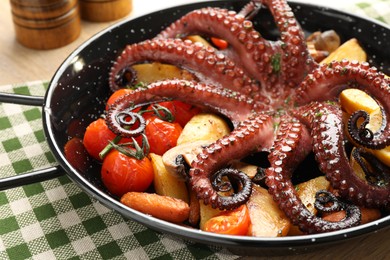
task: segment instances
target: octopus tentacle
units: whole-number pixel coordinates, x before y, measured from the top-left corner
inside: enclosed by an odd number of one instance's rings
[[[119,99],[107,110],[106,121],[109,128],[116,134],[126,137],[141,135],[146,121],[133,109],[146,106],[152,103],[173,99],[182,101],[226,116],[233,124],[234,129],[230,134],[203,148],[191,165],[186,179],[199,199],[215,208],[232,209],[246,202],[251,194],[252,182],[246,174],[233,168],[226,168],[231,162],[260,151],[270,152],[268,159],[270,166],[265,169],[265,182],[271,195],[288,217],[305,232],[310,233],[333,231],[358,225],[361,219],[360,206],[390,210],[390,179],[387,175],[390,169],[362,148],[380,149],[390,145],[390,126],[388,118],[390,113],[390,80],[367,63],[345,60],[319,65],[310,56],[302,30],[286,0],[252,0],[238,13],[226,9],[214,8],[204,8],[190,12],[172,24],[153,39],[127,46],[114,63],[109,76],[109,84],[112,91],[132,83],[136,72],[131,65],[140,63],[157,62],[173,64],[191,73],[195,81],[173,79],[156,82],[135,90]],[[296,167],[313,151],[319,167],[343,201],[328,191],[317,191],[315,206],[321,212],[343,210],[347,216],[339,222],[329,222],[311,213],[300,200],[291,179]],[[340,106],[327,101],[335,101],[342,90],[350,87],[361,89],[374,98],[382,112],[382,124],[375,133],[368,129],[369,114],[363,110],[353,113],[346,125],[351,142],[360,147],[351,154],[360,165],[366,177],[355,174],[344,146],[346,142]],[[261,7],[268,7],[281,36],[275,41],[264,39],[251,21]],[[187,40],[177,39],[193,33],[224,39],[229,42],[227,49],[220,50]]]
[[[318,66],[310,55],[306,42],[304,33],[290,7],[285,0],[254,0],[254,2],[258,2],[268,7],[274,18],[276,25],[280,32],[280,41],[275,43],[281,48],[280,56],[281,62],[281,74],[286,87],[296,88],[302,80],[304,76]]]
[[[342,90],[351,87],[361,89],[371,96],[376,101],[383,111],[382,118],[383,125],[379,131],[375,133],[371,140],[364,140],[361,135],[357,134],[351,129],[352,137],[354,141],[365,147],[372,149],[382,149],[390,144],[390,124],[387,119],[390,114],[390,102],[388,102],[390,95],[390,89],[389,84],[383,73],[378,72],[376,68],[372,67],[366,62],[361,63],[354,61],[343,60],[339,62],[337,61],[327,64],[322,65],[304,80],[296,91],[294,103],[297,105],[307,104],[311,101],[317,101],[334,100]],[[356,124],[349,124],[353,127],[357,127]]]
[[[287,116],[283,118],[279,127],[277,137],[272,152],[269,156],[269,160],[271,165],[266,171],[266,183],[269,188],[268,190],[280,207],[294,224],[299,226],[302,231],[309,233],[327,232],[341,229],[357,225],[360,221],[360,211],[356,206],[348,209],[347,217],[339,222],[332,222],[326,221],[314,215],[307,209],[298,196],[294,186],[291,181],[291,176],[297,165],[305,158],[312,148],[310,144],[310,135],[306,127],[302,123]]]
[[[269,149],[273,141],[273,119],[268,115],[262,114],[244,121],[228,136],[222,138],[202,150],[202,151],[192,163],[190,171],[190,185],[197,195],[198,199],[202,199],[205,204],[210,204],[213,208],[228,209],[234,208],[244,203],[248,200],[251,193],[251,181],[246,174],[241,174],[232,169],[228,174],[229,177],[232,173],[242,184],[243,188],[239,191],[230,196],[226,196],[220,195],[212,183],[213,175],[232,160],[243,158],[255,152]]]
[[[374,138],[374,134],[373,131],[366,127],[369,122],[370,117],[368,113],[367,112],[362,110],[358,110],[351,115],[348,121],[348,131],[351,137],[359,144],[364,146],[364,145],[368,146],[370,141]],[[364,120],[360,125],[359,120],[360,119],[364,119]],[[384,125],[383,123],[382,126]],[[374,148],[376,147],[371,147]]]
[[[372,184],[378,184],[386,186],[390,186],[390,168],[384,164],[379,160],[371,153],[364,150],[364,149],[359,148],[353,150],[351,154],[360,166],[365,174],[366,180]]]
[[[131,130],[124,129],[118,118],[124,111],[133,109],[141,104],[162,101],[168,98],[178,100],[210,109],[224,115],[232,121],[233,125],[236,125],[250,116],[254,110],[258,111],[263,109],[259,104],[244,96],[226,89],[221,89],[200,83],[184,80],[168,80],[153,83],[144,88],[140,88],[124,96],[117,101],[108,109],[106,117],[107,124],[114,133],[124,136],[132,136]]]
[[[146,104],[138,104],[125,109],[118,110],[118,112],[113,115],[109,115],[110,117],[110,123],[112,120],[114,116],[115,118],[114,123],[109,124],[110,129],[115,133],[128,138],[138,136],[144,132],[146,125],[146,121],[141,115],[131,110],[135,109],[139,107],[142,107]]]
[[[237,14],[233,11],[229,11],[218,8],[205,8],[193,11],[182,17],[160,33],[156,38],[174,38],[178,35],[183,36],[190,34],[196,33],[209,36],[215,36],[223,39],[229,42],[230,46],[225,53],[237,64],[241,65],[249,74],[260,82],[262,87],[262,96],[268,96],[274,107],[280,106],[285,98],[289,95],[290,88],[295,88],[301,81],[305,75],[317,66],[311,57],[307,48],[303,32],[285,0],[273,0],[271,1],[255,1],[243,9],[241,13],[245,15],[253,9],[260,2],[268,6],[275,19],[277,25],[281,33],[281,41],[272,41],[264,39],[258,31],[256,31],[251,21],[246,19],[243,15]],[[250,91],[251,97],[257,99],[253,91]]]
[[[390,197],[390,185],[384,186],[377,186],[357,176],[349,163],[348,157],[344,148],[344,139],[342,117],[341,109],[333,105],[314,102],[292,112],[293,115],[301,120],[311,129],[311,134],[314,144],[313,149],[321,171],[325,173],[327,178],[331,183],[334,189],[338,189],[341,196],[359,205],[367,207],[389,207]]]
[[[257,1],[251,1],[243,7],[239,12],[238,14],[244,16],[246,19],[251,20],[256,16],[262,6],[262,4]]]
[[[265,40],[254,28],[252,22],[237,14],[233,11],[226,12],[226,10],[217,8],[203,8],[189,13],[178,20],[161,32],[156,38],[174,38],[178,35],[186,35],[196,33],[203,35],[219,37],[229,42],[228,55],[230,59],[234,60],[236,64],[240,64],[250,75],[260,81],[263,86],[267,85],[267,78],[273,71],[271,60],[271,56],[277,52],[269,41]]]
[[[125,48],[112,67],[109,77],[110,88],[114,91],[124,86],[120,86],[121,78],[131,65],[138,63],[155,61],[173,64],[185,69],[191,72],[197,77],[199,81],[219,87],[227,88],[244,93],[258,90],[258,84],[248,77],[241,68],[222,54],[217,54],[213,48],[206,48],[201,44],[193,43],[189,41],[183,41],[179,39],[157,39],[153,40],[147,40],[143,42],[129,45]],[[269,102],[265,97],[258,96],[257,100],[260,102]]]

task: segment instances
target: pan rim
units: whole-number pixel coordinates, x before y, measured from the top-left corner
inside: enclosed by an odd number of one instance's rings
[[[45,135],[51,150],[60,166],[66,171],[67,175],[92,197],[109,208],[116,211],[127,218],[142,224],[154,230],[160,231],[164,233],[177,235],[182,238],[202,243],[232,247],[259,247],[276,248],[285,247],[293,250],[293,246],[306,246],[317,245],[345,240],[377,231],[390,227],[390,215],[369,223],[346,229],[327,233],[273,238],[267,237],[254,237],[222,235],[205,232],[184,227],[154,218],[129,208],[100,190],[80,175],[75,168],[70,165],[62,152],[62,147],[58,147],[55,136],[51,128],[51,117],[52,115],[51,106],[54,89],[56,88],[59,80],[70,62],[78,56],[80,52],[89,46],[90,44],[111,31],[135,20],[150,15],[155,15],[161,11],[168,11],[175,8],[202,4],[203,6],[216,1],[201,1],[177,6],[134,17],[118,22],[99,32],[86,41],[74,50],[64,61],[55,73],[49,84],[44,100],[42,112],[43,114],[43,123]],[[373,23],[385,28],[390,31],[389,26],[376,20],[317,5],[304,3],[297,1],[288,1],[295,5],[303,5],[315,8],[323,8],[329,11]],[[228,0],[219,2],[233,2]]]

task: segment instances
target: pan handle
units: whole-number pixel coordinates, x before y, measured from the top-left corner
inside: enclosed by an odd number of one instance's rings
[[[44,101],[44,97],[38,96],[30,96],[17,94],[9,93],[1,93],[0,91],[0,102],[6,103],[10,103],[23,105],[42,106]]]
[[[51,167],[39,170],[14,176],[4,178],[0,179],[0,191],[8,189],[22,186],[51,179],[64,175],[65,173],[60,166],[54,166],[52,167]]]
[[[55,178],[65,174],[65,173],[60,166],[51,167],[13,176],[0,179],[0,191],[25,185],[43,181]],[[0,93],[0,102],[6,103],[10,103],[24,105],[38,106],[42,106],[44,102],[44,97],[38,96],[31,96],[9,93]]]

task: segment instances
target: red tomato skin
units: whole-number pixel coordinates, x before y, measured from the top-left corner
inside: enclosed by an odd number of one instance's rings
[[[222,212],[221,214],[214,217],[208,220],[205,224],[205,231],[222,234],[237,235],[247,235],[250,223],[250,218],[248,209],[245,203],[238,208],[230,211]]]
[[[172,101],[173,104],[175,108],[175,122],[179,123],[183,128],[191,118],[197,114],[199,114],[201,111],[202,110],[198,107],[179,101]]]
[[[184,127],[187,122],[195,115],[200,113],[201,109],[197,107],[191,105],[180,101],[175,100],[173,101],[168,101],[157,103],[157,104],[166,108],[170,111],[175,119],[174,121],[175,123],[179,123],[181,127]],[[150,117],[155,116],[153,112],[148,112],[143,114],[143,115],[145,119],[149,119]],[[152,106],[150,106],[146,109],[151,110],[152,110]],[[164,112],[160,112],[163,113],[164,115]]]
[[[177,145],[177,141],[182,131],[182,127],[177,123],[172,123],[159,119],[158,117],[152,116],[147,121],[145,129],[145,134],[148,140],[150,148],[150,152],[155,154],[162,155],[168,150],[172,148]]]
[[[101,161],[99,154],[109,143],[111,141],[117,136],[108,128],[104,119],[100,118],[91,123],[86,129],[83,140],[83,144],[90,156],[97,160]]]
[[[123,154],[114,149],[104,158],[101,170],[101,176],[103,183],[108,190],[113,194],[120,197],[124,194],[131,191],[142,192],[146,190],[150,186],[154,179],[153,167],[149,159],[146,157],[141,160],[136,159]]]
[[[103,161],[98,154],[109,144],[109,141],[112,141],[116,136],[108,127],[104,119],[100,118],[91,123],[86,129],[83,139],[83,143],[85,148],[91,157],[99,161]],[[132,142],[131,138],[122,138],[118,143],[127,143]]]
[[[212,42],[218,49],[223,50],[227,48],[228,46],[228,42],[222,39],[217,38],[213,37],[211,37],[211,40]]]
[[[135,90],[124,88],[123,88],[116,91],[112,94],[111,95],[107,101],[106,106],[106,110],[119,99],[125,95],[130,93],[134,91]]]
[[[91,160],[88,153],[85,148],[83,144],[81,139],[77,137],[74,137],[71,139],[65,144],[64,149],[65,156],[66,158],[72,166],[78,170],[83,173],[87,172],[88,169],[91,165]]]

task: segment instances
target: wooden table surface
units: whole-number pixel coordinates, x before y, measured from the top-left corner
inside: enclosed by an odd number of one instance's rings
[[[7,0],[0,0],[0,7],[2,11],[0,17],[1,26],[0,27],[0,85],[9,84],[20,83],[37,80],[50,80],[56,70],[62,62],[70,53],[73,50],[92,35],[109,25],[109,23],[93,23],[83,22],[82,27],[83,25],[82,31],[78,39],[70,44],[60,48],[51,50],[35,50],[26,48],[16,41],[9,1]]]
[[[0,17],[0,85],[21,83],[29,81],[42,80],[49,80],[61,63],[70,53],[74,49],[94,34],[107,27],[110,23],[98,23],[82,22],[82,31],[80,37],[72,43],[66,46],[52,50],[39,51],[26,48],[20,45],[15,38],[10,8],[9,1],[5,0],[0,0],[0,10],[2,10]],[[390,228],[368,235],[357,238],[353,241],[336,245],[330,247],[314,253],[309,253],[293,257],[290,256],[289,259],[310,259],[314,258],[333,259],[352,259],[356,258],[363,259],[390,259]],[[143,13],[144,10],[137,10],[139,1],[134,1],[134,8],[131,15],[137,15]],[[174,4],[176,1],[169,1]],[[158,5],[154,7],[158,10]],[[245,258],[250,260],[250,257]]]

